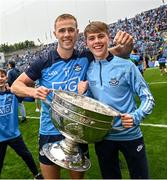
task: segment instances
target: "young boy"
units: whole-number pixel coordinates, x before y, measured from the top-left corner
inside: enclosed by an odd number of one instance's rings
[[[154,99],[145,81],[135,64],[130,61],[114,56],[108,52],[109,40],[109,34],[108,27],[104,22],[95,21],[97,22],[92,22],[86,26],[84,33],[87,46],[92,53],[92,61],[89,66],[87,73],[87,79],[89,83],[89,88],[93,97],[94,98],[102,102],[111,106],[121,112],[121,117],[115,117],[113,124],[113,129],[105,136],[104,140],[95,144],[96,155],[97,154],[102,176],[105,179],[122,179],[120,168],[118,155],[120,150],[123,154],[127,162],[130,175],[130,178],[135,179],[145,179],[149,178],[147,161],[144,142],[142,133],[140,129],[140,123],[145,116],[151,113],[154,105]],[[78,87],[79,94],[83,94],[88,86],[87,82],[81,82]],[[141,102],[138,108],[135,100],[135,94],[139,97]]]
[[[0,175],[2,169],[5,156],[8,144],[12,149],[14,149],[17,154],[22,158],[29,168],[33,175],[35,179],[41,179],[42,177],[38,172],[38,170],[33,158],[30,152],[26,146],[20,133],[18,125],[18,102],[20,99],[18,98],[8,90],[7,89],[6,87],[7,75],[6,71],[0,68]]]

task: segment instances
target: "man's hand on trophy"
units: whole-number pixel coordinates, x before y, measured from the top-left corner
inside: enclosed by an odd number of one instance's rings
[[[41,86],[37,88],[34,88],[33,95],[34,98],[38,99],[45,100],[47,96],[51,90],[50,90],[47,88],[43,86]]]
[[[88,81],[80,81],[78,84],[78,94],[81,95],[85,93],[85,92],[88,88]]]

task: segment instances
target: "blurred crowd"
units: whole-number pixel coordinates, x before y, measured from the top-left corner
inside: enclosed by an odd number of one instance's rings
[[[167,29],[167,5],[163,5],[158,8],[149,10],[136,15],[135,17],[129,19],[125,18],[126,19],[122,20],[121,19],[114,23],[110,24],[109,25],[110,30],[111,42],[110,47],[114,46],[112,41],[114,38],[118,30],[126,31],[127,32],[133,36],[134,40],[134,48],[138,50],[138,53],[142,55],[143,56],[147,56],[150,62],[149,61],[150,65],[152,62],[150,61],[157,61],[156,57],[158,56],[159,51],[163,51],[165,55],[167,52],[167,45],[163,35],[162,35]],[[44,54],[56,46],[57,42],[56,42],[49,44],[45,45],[41,45],[37,50],[28,50],[23,54],[18,54],[14,55],[8,59],[7,58],[7,62],[10,60],[15,60],[16,64],[16,65],[20,70],[22,72],[33,62],[35,58]],[[81,50],[81,51],[86,48],[85,46],[83,33],[80,33],[79,36],[78,40],[76,44],[76,49]]]
[[[111,39],[113,40],[118,30],[126,31],[127,32],[133,36],[135,43],[134,41],[135,47],[133,48],[137,49],[141,53],[145,53],[150,55],[151,56],[155,55],[161,46],[163,46],[165,42],[162,36],[162,33],[167,30],[167,5],[163,5],[158,8],[143,12],[140,14],[138,14],[133,18],[122,20],[121,19],[114,23],[110,24],[109,23],[110,33]],[[77,48],[80,49],[86,48],[85,47],[83,34],[81,33],[78,41]],[[111,45],[112,47],[113,43],[111,40]]]

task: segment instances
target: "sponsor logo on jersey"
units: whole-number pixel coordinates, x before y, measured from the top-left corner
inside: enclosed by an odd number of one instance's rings
[[[52,83],[52,87],[53,89],[62,90],[66,90],[70,91],[77,92],[77,85],[80,80],[79,77],[75,77],[73,78],[66,80],[68,81],[58,82],[54,82]]]
[[[119,80],[118,80],[115,78],[111,78],[111,80],[109,82],[110,85],[113,86],[117,86],[119,84]]]
[[[3,106],[0,106],[0,116],[9,114],[10,112],[11,114],[11,104]]]
[[[65,76],[69,76],[68,75],[70,71],[70,67],[66,68],[63,69],[63,70],[65,74]]]
[[[48,76],[54,76],[58,74],[58,72],[56,71],[52,71],[48,73]]]
[[[5,101],[5,105],[1,106],[0,107],[0,116],[3,116],[11,113],[12,111],[12,101],[13,97],[14,96],[10,95],[8,96],[7,96]]]

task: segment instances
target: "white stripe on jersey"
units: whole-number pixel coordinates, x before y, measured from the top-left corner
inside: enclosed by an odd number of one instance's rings
[[[154,104],[154,100],[153,97],[148,90],[148,89],[145,88],[143,91],[147,98],[147,100],[141,109],[141,110],[147,114],[150,114],[152,112],[152,108]]]

